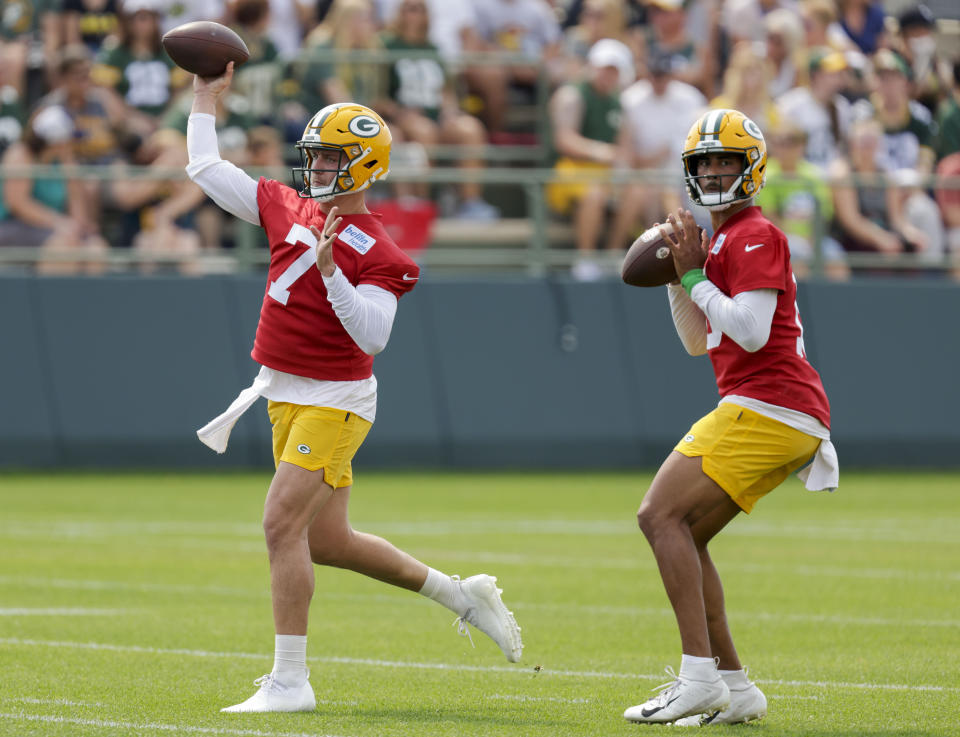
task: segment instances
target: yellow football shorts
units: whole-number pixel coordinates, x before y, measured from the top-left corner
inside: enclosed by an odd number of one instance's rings
[[[776,487],[793,472],[811,460],[819,445],[820,439],[801,432],[778,421],[731,403],[724,403],[695,423],[684,438],[673,449],[689,457],[702,457],[702,470],[722,488],[748,514],[757,501]]]
[[[373,424],[351,412],[332,408],[308,406],[282,402],[268,401],[268,412],[273,428],[273,449],[275,466],[284,461],[311,471],[323,469],[325,482],[334,488],[349,487],[352,483],[352,460]]]
[[[583,198],[592,186],[598,183],[596,175],[610,170],[610,166],[598,162],[580,161],[564,157],[558,160],[553,169],[559,174],[569,175],[547,184],[545,190],[546,203],[556,213],[562,215],[569,214],[576,202]],[[569,176],[582,172],[585,176],[581,179],[573,178]]]

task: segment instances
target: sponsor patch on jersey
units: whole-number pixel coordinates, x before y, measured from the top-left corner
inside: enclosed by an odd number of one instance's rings
[[[338,235],[338,239],[344,242],[362,255],[366,254],[373,246],[377,240],[352,224],[342,230]]]
[[[711,249],[711,254],[718,254],[726,238],[726,234],[725,233],[718,236],[715,243]]]

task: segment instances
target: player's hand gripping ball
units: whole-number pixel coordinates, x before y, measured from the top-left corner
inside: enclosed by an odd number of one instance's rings
[[[670,223],[656,224],[648,229],[635,240],[628,250],[621,267],[621,277],[626,284],[641,287],[650,287],[661,286],[677,279],[676,269],[669,244],[663,234],[673,234],[673,227]]]
[[[232,60],[237,67],[249,59],[249,51],[243,40],[231,29],[221,24],[210,21],[196,21],[181,25],[170,30],[162,37],[162,45],[169,56],[178,66],[191,73],[204,77],[220,77],[226,70],[227,64]]]

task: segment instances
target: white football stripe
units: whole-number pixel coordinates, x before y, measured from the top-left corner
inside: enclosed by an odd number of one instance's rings
[[[85,726],[104,729],[125,729],[143,731],[188,732],[198,734],[231,735],[258,737],[339,737],[335,735],[326,734],[293,732],[276,732],[252,729],[212,728],[178,724],[150,723],[139,723],[114,720],[88,719],[52,715],[0,712],[0,719],[4,719]]]
[[[43,524],[9,520],[0,525],[0,535],[5,537],[47,539],[80,538],[108,542],[110,537],[138,537],[151,536],[177,538],[219,537],[228,539],[196,541],[234,545],[239,537],[259,542],[259,550],[264,551],[261,526],[253,523],[231,523],[172,521],[77,522],[73,520],[52,520]],[[562,534],[589,536],[640,536],[634,519],[629,515],[615,519],[581,520],[519,519],[499,520],[365,521],[359,528],[378,534],[400,534],[444,536],[503,534],[543,535]],[[893,518],[884,518],[866,527],[826,521],[805,523],[779,522],[772,520],[738,520],[723,531],[725,536],[788,538],[854,542],[865,540],[912,543],[960,544],[952,528],[946,521],[936,526],[923,525],[912,528]]]
[[[55,641],[15,638],[0,638],[0,644],[28,647],[41,647],[70,648],[161,655],[189,656],[207,658],[257,659],[268,662],[271,655],[262,653],[224,652],[171,648],[158,648],[143,646],[85,642]],[[308,657],[308,662],[390,668],[402,668],[422,670],[511,673],[528,677],[534,672],[531,668],[520,666],[478,666],[450,663],[382,660],[332,656]],[[907,691],[960,692],[960,687],[920,684],[898,684],[884,683],[755,679],[757,683],[774,684],[787,686]],[[564,677],[610,679],[634,679],[663,681],[664,674],[648,674],[596,671],[557,670],[543,667],[538,673]]]
[[[494,699],[528,702],[539,702],[568,703],[575,704],[590,703],[590,699],[582,698],[543,697],[539,697],[520,694],[501,694],[497,693],[488,695],[487,698]]]
[[[101,590],[173,592],[231,596],[239,598],[260,599],[268,597],[266,589],[246,589],[213,586],[54,579],[24,579],[0,576],[0,585],[6,584],[52,588]],[[738,610],[734,615],[737,620],[746,621],[751,619],[774,622],[783,621],[883,627],[929,627],[960,628],[960,620],[899,617],[867,617],[850,615],[795,612],[789,614],[774,612]],[[672,610],[667,607],[639,607],[628,605],[590,605],[560,602],[530,602],[511,600],[511,605],[515,610],[569,611],[612,616],[638,616],[673,617]],[[0,609],[0,617],[9,612],[8,616],[108,616],[128,614],[130,610],[120,609]],[[420,600],[398,592],[381,594],[324,592],[323,599],[343,601],[387,601],[394,605],[420,605]],[[801,575],[821,576],[826,575],[861,577],[857,569],[832,571],[824,568],[806,567],[810,569]],[[890,571],[874,571],[875,577],[900,578],[922,577],[922,571],[911,577],[910,572]],[[773,572],[777,567],[724,565],[724,570],[760,570]],[[463,558],[485,563],[481,553],[474,555],[464,553]],[[433,553],[434,558],[448,557],[443,554]]]
[[[120,609],[69,608],[34,608],[15,607],[11,608],[0,608],[0,617],[52,616],[56,617],[79,616],[118,616],[127,614],[130,610]]]

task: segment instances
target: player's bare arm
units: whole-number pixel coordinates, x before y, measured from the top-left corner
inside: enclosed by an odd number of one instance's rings
[[[708,240],[706,233],[701,231],[689,210],[680,209],[675,213],[668,214],[667,221],[673,228],[673,233],[668,233],[666,229],[660,228],[669,246],[675,262],[677,275],[681,277],[692,269],[702,268],[707,258]]]
[[[227,65],[225,73],[218,77],[209,78],[195,75],[193,83],[194,99],[191,112],[215,115],[218,100],[230,87],[234,71],[234,62],[230,61]]]
[[[330,277],[335,273],[337,266],[333,258],[333,244],[337,236],[337,232],[342,219],[339,215],[339,210],[337,206],[333,206],[328,213],[322,233],[316,226],[311,225],[310,230],[318,242],[316,250],[317,266],[323,276]]]

